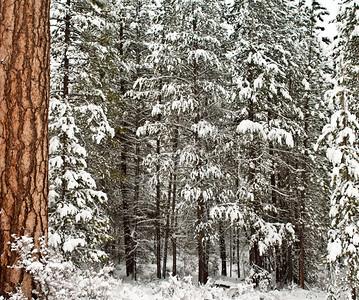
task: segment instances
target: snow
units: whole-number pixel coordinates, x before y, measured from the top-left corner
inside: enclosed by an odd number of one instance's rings
[[[196,132],[199,137],[214,136],[215,136],[217,132],[217,128],[208,122],[206,121],[200,121],[196,124],[193,124],[191,128],[194,132]]]
[[[340,150],[333,148],[328,148],[327,151],[327,157],[333,164],[333,165],[337,166],[341,162],[342,158],[342,152]]]
[[[333,242],[328,243],[328,257],[329,261],[335,261],[342,253],[342,247],[340,241],[338,239]]]
[[[123,284],[118,290],[119,294],[117,296],[109,299],[144,300],[167,300],[171,299],[176,300],[198,300],[202,299],[215,300],[230,300],[234,299],[241,300],[302,300],[312,299],[323,300],[327,298],[324,292],[318,291],[304,290],[299,288],[295,288],[290,290],[274,291],[265,292],[254,290],[241,294],[241,288],[237,287],[233,287],[229,289],[202,287],[197,287],[179,282],[174,284],[170,282],[164,281],[160,283],[145,285],[139,285]]]
[[[292,289],[280,290],[276,290],[265,292],[253,289],[250,285],[242,283],[242,284],[233,285],[228,289],[219,288],[207,285],[200,287],[193,285],[188,279],[180,280],[171,278],[168,280],[160,281],[147,284],[126,283],[120,282],[115,286],[112,284],[106,284],[106,281],[102,282],[101,287],[106,286],[107,295],[106,299],[147,300],[200,300],[204,299],[213,300],[230,300],[234,299],[241,300],[302,300],[313,299],[322,300],[326,299],[325,292],[314,290],[305,290],[295,287]]]
[[[220,276],[215,279],[210,278],[206,285],[197,285],[196,276],[174,277],[170,276],[165,280],[156,280],[144,283],[140,279],[130,282],[124,278],[125,274],[120,275],[122,269],[126,266],[105,266],[96,270],[91,269],[79,269],[74,264],[45,246],[44,239],[40,249],[34,249],[33,239],[24,235],[21,239],[15,237],[16,242],[12,244],[12,249],[20,252],[21,260],[19,265],[31,273],[44,291],[51,295],[50,299],[71,299],[144,300],[200,300],[204,299],[211,300],[228,300],[232,299],[243,300],[299,300],[310,299],[325,300],[325,291],[315,290],[303,290],[294,285],[281,290],[268,290],[269,287],[255,288],[253,283],[240,279]],[[65,242],[63,249],[70,252],[79,245],[85,246],[86,242],[82,239],[71,239]],[[20,290],[9,299],[23,299]],[[40,259],[34,261],[33,256],[35,250],[40,252]],[[92,255],[100,256],[105,254],[101,251],[96,251]]]
[[[61,238],[59,234],[55,232],[56,233],[51,233],[50,229],[49,231],[49,235],[48,242],[50,246],[54,246],[55,247],[61,243]]]
[[[63,246],[63,250],[66,252],[71,252],[77,247],[80,245],[85,247],[86,243],[84,239],[77,238],[79,239],[72,239],[65,242]]]
[[[264,138],[266,135],[264,132],[263,124],[249,120],[243,120],[237,127],[237,131],[238,133],[242,133],[251,132],[251,133],[256,132],[260,133]]]

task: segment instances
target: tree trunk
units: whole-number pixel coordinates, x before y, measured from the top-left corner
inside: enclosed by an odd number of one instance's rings
[[[131,205],[128,177],[128,168],[130,163],[129,152],[129,147],[130,143],[129,140],[130,124],[124,121],[120,130],[121,131],[125,131],[119,133],[120,142],[122,147],[121,152],[121,158],[120,169],[122,178],[121,183],[122,205],[123,213],[124,247],[125,252],[126,274],[127,277],[135,278],[135,243],[133,233],[134,225],[133,207],[136,202],[136,186],[135,189],[135,197],[134,201]],[[124,60],[124,51],[123,47],[124,33],[124,26],[121,22],[119,33],[119,54]],[[124,96],[126,92],[124,80],[120,79],[120,91],[122,96]]]
[[[32,277],[22,269],[8,268],[17,264],[19,258],[18,253],[11,251],[12,235],[21,236],[27,235],[33,238],[35,248],[40,249],[40,237],[47,237],[48,223],[47,211],[48,201],[48,118],[50,73],[49,58],[50,41],[49,18],[50,0],[1,0],[0,15],[0,186],[0,295],[8,298],[10,292],[16,292],[16,288],[21,287],[27,298],[37,297],[31,293],[35,286]]]
[[[65,44],[63,61],[64,65],[63,82],[62,97],[65,104],[69,99],[69,83],[70,63],[68,55],[68,50],[70,46],[70,33],[71,35],[70,27],[71,17],[68,11],[64,18],[65,25],[64,38],[64,44]],[[61,144],[64,145],[62,152],[62,158],[61,156],[63,162],[62,167],[62,178],[65,178],[65,173],[68,168],[68,164],[66,158],[66,149],[68,144],[67,141],[67,134],[63,134],[61,137]],[[66,204],[66,196],[67,184],[66,180],[62,180],[61,191],[61,202]],[[71,0],[67,0],[65,5],[69,8],[71,4]]]
[[[137,218],[138,214],[137,210],[139,201],[140,193],[140,177],[141,171],[140,166],[141,162],[140,151],[140,145],[138,141],[136,141],[135,150],[135,166],[134,187],[134,193],[133,214],[133,229],[134,231],[132,237],[133,260],[134,268],[134,272],[132,278],[132,279],[137,280],[136,264],[137,256],[136,254],[137,250],[137,221],[136,216]],[[136,128],[138,128],[139,124],[138,120],[136,120]],[[140,113],[135,114],[138,116],[139,114]]]
[[[225,237],[225,233],[223,227],[223,223],[220,219],[219,224],[219,240],[221,264],[221,275],[223,276],[227,276],[227,269],[226,262],[227,264],[226,256],[226,252]]]
[[[161,162],[157,161],[156,172],[157,181],[156,186],[156,212],[155,210],[156,218],[155,223],[156,245],[156,253],[157,273],[157,278],[161,280],[161,221],[161,213],[160,209],[161,199],[160,175],[160,163]],[[159,161],[160,157],[160,139],[158,136],[156,143],[156,150],[157,158]],[[158,117],[158,121],[160,121],[160,114]]]
[[[175,276],[177,273],[177,242],[175,234],[176,234],[176,230],[177,226],[176,217],[175,213],[176,213],[175,209],[176,205],[176,190],[177,186],[176,183],[177,177],[175,174],[173,177],[173,190],[171,208],[171,227],[172,235],[171,239],[172,247],[172,276]],[[176,172],[176,163],[175,165],[174,172]]]
[[[303,162],[302,167],[303,171],[301,173],[302,185],[302,189],[300,192],[300,207],[299,230],[299,244],[300,248],[299,267],[299,277],[300,285],[304,290],[305,278],[305,272],[304,268],[305,262],[305,231],[304,219],[305,215],[305,205],[307,194],[306,196],[307,180],[307,166],[306,162],[308,155],[307,151],[308,147],[308,140],[306,136],[303,142],[304,151],[305,154],[303,158]],[[310,99],[306,98],[305,108],[306,110],[304,126],[304,131],[307,136],[308,131],[308,121],[307,123],[308,116],[307,112],[309,108],[309,100]]]
[[[292,253],[292,247],[291,244],[288,248],[287,260],[288,264],[288,283],[290,283],[290,285],[293,281],[293,270]]]
[[[176,176],[178,160],[177,162],[177,160],[176,153],[178,149],[178,145],[179,133],[178,128],[174,128],[174,138],[173,149],[172,149],[174,156],[173,182],[172,198],[171,209],[171,231],[172,235],[171,239],[172,245],[172,276],[175,276],[177,273],[177,254],[176,235],[175,237],[177,227],[176,208],[176,204],[177,182],[177,174]],[[179,124],[179,119],[177,116],[176,124]]]
[[[357,300],[356,292],[356,288],[354,287],[353,287],[351,292],[352,300]]]
[[[305,282],[304,263],[305,256],[304,251],[304,225],[303,220],[301,224],[300,223],[299,242],[300,248],[299,267],[299,275],[300,287],[304,289],[305,287]]]
[[[240,237],[239,232],[239,228],[237,228],[236,241],[236,247],[237,263],[237,276],[239,279],[241,275],[240,268],[240,243],[239,239]]]
[[[197,207],[197,226],[195,227],[199,228],[197,236],[198,252],[198,279],[200,284],[206,284],[208,279],[208,261],[206,257],[205,232],[202,226],[201,226],[204,220],[205,212],[205,205],[203,200],[201,196],[200,196],[198,200]]]
[[[229,265],[230,271],[230,277],[232,277],[233,261],[233,238],[232,227],[230,227],[229,235],[230,241],[230,253],[229,251],[230,259],[230,267]]]
[[[127,185],[127,159],[128,161],[127,154],[127,143],[126,138],[122,135],[121,142],[122,146],[121,157],[121,164],[120,168],[121,170],[121,174],[123,178],[121,181],[122,205],[123,211],[123,219],[124,241],[125,254],[126,266],[126,276],[133,276],[134,272],[134,253],[132,237],[131,232],[131,216],[132,214],[129,201],[130,201],[129,193]]]
[[[253,143],[249,148],[249,160],[250,162],[248,172],[248,183],[252,190],[254,201],[253,206],[255,211],[260,211],[260,205],[256,196],[255,184],[256,178],[255,179],[256,169],[256,149]],[[251,247],[249,250],[249,260],[250,266],[257,265],[261,265],[260,259],[259,252],[258,242],[254,241],[251,245]],[[254,122],[254,103],[250,97],[248,104],[248,119]],[[251,237],[256,233],[256,229],[252,226],[250,229],[250,235]],[[249,76],[249,82],[253,78],[251,73]]]
[[[168,246],[170,230],[170,211],[171,199],[172,179],[173,178],[172,173],[170,175],[169,182],[167,200],[166,211],[166,215],[165,234],[164,240],[163,255],[163,260],[162,275],[164,279],[166,278],[167,260],[168,250]]]

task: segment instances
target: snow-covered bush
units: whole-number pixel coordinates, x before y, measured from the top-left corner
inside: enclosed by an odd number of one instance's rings
[[[256,265],[253,265],[249,272],[249,275],[245,282],[251,283],[255,283],[258,286],[261,291],[267,291],[269,288],[272,280],[271,275],[268,271]]]
[[[205,285],[198,286],[192,283],[192,279],[190,276],[180,279],[176,276],[174,277],[170,276],[168,281],[163,281],[160,285],[155,287],[153,292],[158,298],[155,299],[191,300],[204,299],[212,300],[231,299],[235,299],[241,295],[253,292],[253,284],[239,283],[229,289],[224,289],[213,286],[210,281]]]
[[[203,286],[195,286],[192,282],[192,280],[190,276],[180,279],[174,275],[174,277],[170,276],[168,281],[164,281],[153,291],[161,297],[160,299],[186,300],[203,299],[213,300],[218,299],[222,299],[223,294],[223,290],[218,288],[212,287],[208,284]]]
[[[114,290],[121,287],[121,283],[111,276],[112,271],[112,267],[105,267],[96,272],[92,269],[82,270],[78,268],[70,261],[66,261],[60,254],[56,254],[45,246],[44,240],[41,246],[40,253],[34,248],[33,239],[24,235],[22,238],[14,237],[16,242],[12,244],[12,250],[19,252],[20,259],[18,265],[14,268],[25,268],[33,277],[38,289],[35,293],[39,295],[39,297],[47,299],[112,299],[113,294],[119,294]],[[20,289],[19,292],[13,295],[10,299],[24,299]]]
[[[254,290],[254,284],[249,282],[245,282],[243,283],[239,283],[232,287],[227,291],[229,298],[236,299],[242,295],[252,293]]]

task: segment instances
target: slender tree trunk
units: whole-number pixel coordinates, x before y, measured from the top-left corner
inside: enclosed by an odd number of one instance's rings
[[[206,234],[202,224],[206,222],[206,203],[201,195],[197,200],[197,214],[196,227],[198,231],[197,238],[198,262],[198,278],[200,284],[206,284],[208,279],[208,250],[207,248],[208,244],[205,240]],[[199,100],[198,79],[198,66],[196,60],[194,60],[193,65],[193,94],[195,98]],[[194,138],[195,145],[196,149],[201,150],[203,146],[197,133]],[[194,34],[197,34],[197,18],[194,18],[192,22],[192,29]],[[198,110],[195,118],[193,122],[198,123],[201,118],[199,110]],[[198,165],[197,163],[196,168],[199,170],[203,162],[200,157]],[[192,47],[197,50],[199,48],[196,41]],[[200,183],[201,179],[198,175],[196,182],[198,184]],[[192,13],[196,7],[192,2]]]
[[[157,278],[161,280],[161,198],[160,165],[160,151],[161,143],[159,135],[157,138],[156,145],[157,162],[156,169],[156,175],[157,179],[156,188],[156,213],[155,211],[156,217],[155,225],[156,239],[156,251],[157,273]],[[159,114],[157,118],[158,124],[161,120],[161,115]],[[161,97],[159,97],[159,104],[161,104]]]
[[[121,187],[123,215],[124,244],[125,255],[126,273],[127,277],[131,276],[131,278],[135,278],[135,254],[133,232],[132,233],[133,227],[133,217],[131,203],[130,192],[129,194],[128,172],[129,156],[128,158],[129,147],[128,124],[124,120],[121,130],[125,132],[120,132],[120,142],[122,147],[121,152],[121,162],[120,167],[122,179],[121,180]],[[119,52],[121,57],[124,58],[123,42],[124,38],[124,26],[121,22],[119,33],[119,42],[120,40]],[[120,82],[120,90],[122,97],[126,93],[124,81],[122,79]]]
[[[226,262],[227,264],[226,254],[225,235],[225,233],[223,227],[223,223],[221,219],[219,222],[219,243],[220,249],[221,267],[221,275],[223,276],[227,276],[227,267]]]
[[[40,249],[40,237],[47,237],[48,223],[47,211],[48,201],[48,118],[50,73],[49,58],[50,41],[49,18],[49,12],[50,4],[48,0],[1,0],[0,9],[0,230],[0,295],[8,298],[10,292],[16,292],[16,287],[21,287],[26,297],[31,299],[32,291],[36,287],[31,276],[22,269],[9,268],[16,265],[19,259],[18,253],[11,251],[12,235],[21,236],[27,235],[34,238],[34,247]]]
[[[292,253],[292,248],[291,244],[288,248],[287,260],[288,264],[288,282],[291,283],[293,282],[293,270]]]
[[[230,241],[230,254],[229,252],[230,260],[230,267],[229,265],[230,271],[230,277],[232,277],[233,263],[233,236],[232,227],[230,227],[230,231],[229,235]]]
[[[352,288],[352,300],[357,300],[356,292],[356,288],[354,288],[356,287]]]
[[[129,149],[128,132],[127,130],[129,125],[128,123],[123,121],[122,128],[125,132],[120,132],[120,142],[122,147],[121,152],[121,164],[120,166],[122,179],[121,182],[122,206],[123,210],[123,219],[124,241],[125,254],[126,266],[126,275],[127,277],[131,276],[133,279],[135,276],[135,258],[134,239],[132,235],[133,219],[129,189],[128,182],[128,168],[129,160],[128,153]],[[124,59],[123,41],[124,39],[124,26],[121,22],[119,33],[119,50],[120,56]],[[123,80],[121,80],[120,87],[121,95],[124,96],[126,92],[125,87]]]
[[[300,249],[299,266],[299,281],[301,288],[305,289],[305,269],[304,271],[305,265],[305,227],[304,223],[305,211],[305,205],[307,194],[306,196],[307,180],[307,170],[306,172],[307,166],[306,162],[307,156],[307,149],[308,139],[309,138],[305,137],[303,143],[305,154],[303,158],[302,170],[301,174],[302,184],[302,189],[300,192],[300,207],[299,230],[299,245]],[[304,131],[307,136],[308,132],[308,122],[306,121],[308,118],[308,114],[307,112],[309,108],[308,98],[306,98],[305,105],[305,112]]]
[[[173,180],[172,201],[171,206],[171,231],[172,237],[171,235],[172,251],[172,276],[175,276],[177,273],[177,256],[176,231],[177,227],[176,208],[177,183],[177,167],[178,163],[176,153],[178,149],[179,132],[177,126],[174,130],[174,140],[173,147],[172,151],[174,155],[174,159]],[[177,116],[177,124],[179,124],[179,119]]]
[[[66,14],[64,18],[65,23],[64,40],[65,47],[64,54],[64,70],[63,91],[63,98],[68,101],[69,93],[69,75],[70,67],[68,54],[68,50],[71,42],[70,40],[71,30],[70,26],[71,20],[71,16],[69,11],[71,4],[71,0],[67,0],[66,3],[67,9],[68,9]]]
[[[174,232],[171,240],[172,248],[172,276],[173,276],[177,275],[177,240],[175,236],[175,234]]]
[[[207,281],[206,270],[209,267],[206,267],[206,255],[205,242],[204,237],[205,239],[205,233],[203,228],[200,228],[198,234],[197,238],[198,250],[198,269],[199,273],[198,278],[200,284],[206,284]],[[197,228],[201,227],[201,225],[203,222],[204,217],[205,213],[205,205],[203,200],[201,196],[200,196],[198,200],[197,207]]]
[[[165,280],[166,276],[167,262],[168,248],[170,229],[170,211],[171,199],[172,179],[173,176],[171,172],[169,182],[167,199],[166,212],[165,211],[166,215],[165,234],[164,241],[163,254],[163,258],[162,275]]]
[[[173,177],[173,190],[171,208],[171,230],[172,234],[171,238],[172,250],[172,276],[178,275],[177,274],[177,241],[176,237],[177,219],[175,214],[176,212],[175,207],[176,209],[176,191],[177,185],[176,183],[177,177],[175,174]],[[174,169],[176,173],[176,166]]]
[[[304,263],[305,256],[304,251],[304,225],[303,221],[300,225],[299,240],[300,249],[299,266],[299,274],[300,285],[303,290],[305,286],[305,282]]]
[[[133,215],[133,229],[134,231],[132,235],[133,262],[134,266],[134,271],[132,279],[137,280],[136,266],[137,262],[137,254],[136,256],[137,248],[137,222],[136,218],[138,214],[137,210],[139,201],[140,193],[140,175],[141,170],[140,166],[141,162],[140,151],[140,146],[139,141],[135,141],[135,163],[134,186],[134,192]],[[136,121],[136,128],[138,128],[139,122],[137,118]],[[136,115],[139,116],[139,112],[137,112]]]
[[[204,243],[204,256],[205,262],[203,276],[204,279],[202,284],[207,283],[209,275],[209,258],[210,246],[210,242],[207,240],[205,240]]]
[[[249,150],[249,159],[250,161],[248,173],[248,182],[252,189],[254,201],[253,205],[255,210],[259,210],[259,203],[256,197],[256,191],[254,187],[255,185],[256,164],[255,160],[255,150],[254,145],[250,145]],[[249,261],[250,265],[260,265],[259,247],[257,242],[255,240],[251,246],[249,250]],[[248,119],[254,122],[254,105],[252,100],[250,97],[248,105]],[[255,228],[251,227],[250,230],[250,236],[253,236],[255,233]],[[249,81],[251,82],[252,78],[252,74],[249,75]]]
[[[308,121],[310,117],[310,113],[309,96],[306,96],[304,100],[304,138],[303,143],[304,153],[301,177],[302,181],[302,188],[300,198],[300,208],[299,241],[300,250],[299,265],[299,281],[301,288],[305,289],[305,227],[304,223],[305,209],[305,205],[307,194],[306,195],[307,181],[307,169],[308,147],[309,139],[308,141],[309,127]],[[307,77],[307,81],[310,85],[312,75],[311,71],[312,57],[312,42],[309,45],[308,60]],[[315,21],[313,8],[312,6],[311,12],[310,35],[312,38],[314,34],[315,25]]]
[[[205,240],[206,237],[205,233],[205,229],[201,225],[205,222],[206,218],[206,205],[203,200],[203,196],[200,196],[197,203],[197,228],[200,228],[197,235],[198,245],[198,261],[199,273],[198,278],[200,284],[206,284],[208,280],[209,270],[208,266],[209,262],[209,242]]]
[[[122,133],[121,142],[122,147],[121,152],[121,167],[120,165],[122,179],[121,182],[122,204],[123,212],[123,219],[124,241],[125,254],[126,266],[126,276],[133,276],[134,272],[134,254],[132,232],[132,226],[131,221],[132,217],[132,211],[130,205],[130,200],[128,188],[127,184],[127,176],[128,178],[127,170],[128,156],[127,158],[128,149],[126,137]]]
[[[240,239],[240,230],[241,229],[237,228],[236,235],[236,245],[237,263],[237,276],[239,279],[241,275],[240,268]],[[239,204],[240,202],[240,196],[238,191],[239,189],[239,185],[240,169],[240,165],[237,161],[237,172],[235,181],[237,200]]]
[[[236,277],[240,278],[241,274],[240,269],[240,245],[239,236],[240,238],[239,232],[239,228],[237,228],[236,241],[236,247],[237,263],[237,274],[238,276]]]
[[[64,71],[63,75],[63,79],[62,100],[66,103],[69,99],[69,83],[70,63],[68,55],[68,50],[70,46],[71,41],[70,37],[71,33],[70,25],[71,21],[71,16],[68,9],[66,14],[64,18],[65,27],[64,34],[64,56],[63,61],[64,65],[63,69]],[[67,135],[62,133],[61,138],[61,144],[63,145],[62,150],[62,159],[63,163],[61,169],[61,177],[65,179],[65,174],[68,167],[68,163],[66,159],[67,143]],[[62,180],[61,191],[61,202],[65,204],[66,198],[67,184],[66,180]],[[66,6],[70,9],[71,0],[66,0]]]

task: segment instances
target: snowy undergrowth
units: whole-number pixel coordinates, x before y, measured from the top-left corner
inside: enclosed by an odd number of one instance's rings
[[[250,300],[311,299],[325,300],[325,296],[323,293],[293,289],[285,291],[271,291],[266,293],[253,289],[253,284],[239,283],[229,289],[215,287],[211,282],[204,286],[193,285],[191,277],[178,278],[170,276],[167,280],[157,281],[148,284],[126,283],[114,276],[115,273],[113,267],[106,266],[97,270],[91,269],[83,270],[77,267],[70,261],[66,261],[63,257],[44,247],[37,251],[34,247],[32,239],[27,237],[17,238],[12,247],[13,251],[18,251],[20,256],[20,262],[17,268],[24,268],[33,275],[35,280],[41,291],[38,298],[53,299],[74,299],[133,300],[222,300],[230,299]],[[25,299],[19,291],[8,299],[15,300]]]

